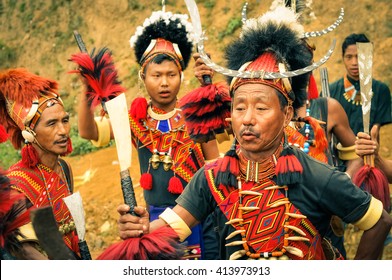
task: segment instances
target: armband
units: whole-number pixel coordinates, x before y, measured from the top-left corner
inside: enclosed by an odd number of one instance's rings
[[[182,242],[192,233],[190,229],[183,219],[176,214],[172,209],[168,208],[166,208],[164,212],[160,215],[159,214],[159,218],[163,220],[176,232],[179,237],[180,241]]]
[[[338,157],[342,160],[353,160],[359,158],[359,157],[355,152],[355,145],[354,145],[347,147],[343,147],[340,142],[336,145],[336,147],[338,151]]]
[[[381,216],[383,211],[383,206],[382,202],[377,199],[373,197],[372,196],[370,203],[369,209],[361,219],[354,223],[352,224],[363,230],[367,230],[371,228],[377,223]]]
[[[98,140],[91,140],[91,143],[96,147],[103,147],[109,144],[110,140],[110,124],[108,119],[104,117],[95,117],[94,120],[96,124],[98,135]]]

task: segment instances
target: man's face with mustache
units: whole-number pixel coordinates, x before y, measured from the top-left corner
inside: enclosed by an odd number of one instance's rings
[[[36,134],[36,139],[41,146],[48,151],[53,153],[59,155],[63,154],[67,152],[67,147],[69,139],[70,126],[69,119],[69,114],[65,111],[63,106],[59,104],[56,104],[52,106],[47,108],[43,111],[41,116],[34,130]],[[37,149],[41,149],[38,146]]]
[[[280,144],[283,133],[283,128],[291,121],[292,111],[292,107],[285,107],[282,111],[278,95],[279,93],[272,87],[262,84],[254,83],[256,84],[245,84],[239,87],[236,91],[233,98],[232,121],[233,131],[240,145],[242,151],[248,159],[256,161],[263,159],[273,153]]]

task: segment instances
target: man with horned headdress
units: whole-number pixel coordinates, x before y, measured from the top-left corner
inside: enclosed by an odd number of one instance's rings
[[[288,145],[284,127],[288,127],[296,108],[300,107],[305,99],[308,81],[308,72],[320,66],[319,62],[312,63],[312,56],[302,36],[303,30],[292,11],[282,6],[245,25],[239,38],[225,49],[229,69],[214,64],[203,51],[203,45],[198,48],[203,59],[216,71],[229,76],[230,91],[232,98],[231,122],[235,140],[230,150],[221,158],[199,170],[179,198],[175,207],[162,213],[159,219],[149,224],[144,220],[125,213],[130,209],[125,205],[118,206],[120,237],[124,239],[139,236],[141,232],[150,232],[167,224],[173,227],[180,237],[190,228],[213,212],[215,216],[215,226],[219,228],[220,253],[221,259],[318,259],[335,258],[334,253],[324,249],[323,238],[328,228],[331,215],[337,215],[348,223],[353,223],[364,231],[356,257],[360,259],[374,259],[378,257],[384,240],[392,225],[392,219],[382,207],[382,203],[353,184],[347,175],[312,158],[298,148]],[[147,217],[148,213],[140,207],[135,210],[142,217]]]
[[[71,167],[60,157],[72,152],[72,146],[69,134],[70,130],[69,115],[64,109],[63,103],[58,93],[58,85],[56,81],[44,78],[31,73],[24,69],[11,69],[0,73],[0,123],[5,129],[2,136],[10,140],[14,147],[21,150],[22,159],[8,169],[7,176],[10,181],[10,188],[22,194],[24,204],[26,209],[32,209],[42,207],[51,206],[60,231],[67,246],[74,252],[75,256],[79,256],[78,238],[73,217],[62,198],[71,195],[73,190]],[[47,259],[46,255],[40,246],[29,218],[19,226],[22,248],[17,252],[13,252],[17,258],[28,259]]]
[[[188,16],[184,14],[175,14],[163,11],[156,11],[139,26],[130,40],[131,46],[134,50],[137,61],[140,65],[139,78],[144,84],[150,100],[140,96],[133,100],[129,113],[133,143],[137,150],[141,173],[140,184],[144,191],[144,198],[147,203],[151,221],[156,219],[168,207],[173,207],[176,200],[192,177],[206,161],[219,157],[218,147],[215,140],[196,143],[187,133],[184,116],[179,108],[177,99],[183,78],[183,73],[187,66],[190,59],[193,46],[192,26],[187,20]],[[213,224],[207,220],[192,229],[191,234],[185,241],[187,247],[184,259],[209,259],[217,257],[217,250],[208,251],[203,248],[216,248],[215,232],[212,228],[206,229]],[[107,118],[101,118],[94,123],[94,116],[87,103],[87,99],[83,99],[79,111],[79,132],[82,137],[92,140],[102,146],[106,145],[112,136],[110,123]]]

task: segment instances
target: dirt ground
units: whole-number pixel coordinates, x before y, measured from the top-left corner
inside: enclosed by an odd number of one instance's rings
[[[87,155],[82,157],[72,157],[68,159],[72,166],[75,180],[75,190],[80,191],[83,201],[86,219],[86,238],[94,260],[109,245],[120,240],[117,233],[117,220],[118,216],[115,208],[122,203],[122,197],[119,174],[120,170],[117,159],[117,153],[115,147],[111,147]],[[138,183],[140,178],[137,154],[133,150],[132,163],[130,171],[134,186],[137,201],[139,205],[145,205],[141,188]],[[346,247],[348,258],[353,259],[361,233],[349,225],[345,233]],[[392,143],[392,125],[382,128],[381,135],[381,143]],[[381,151],[384,156],[392,159],[392,147],[389,145],[383,145]],[[392,243],[384,249],[383,259],[392,260]],[[220,145],[220,150],[223,152],[227,150],[230,144],[229,141]]]

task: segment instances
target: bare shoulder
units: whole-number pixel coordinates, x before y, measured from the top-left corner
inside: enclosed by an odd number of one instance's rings
[[[332,98],[328,98],[328,115],[334,119],[335,120],[339,121],[342,117],[347,119],[347,116],[345,111],[341,104],[336,99]]]

